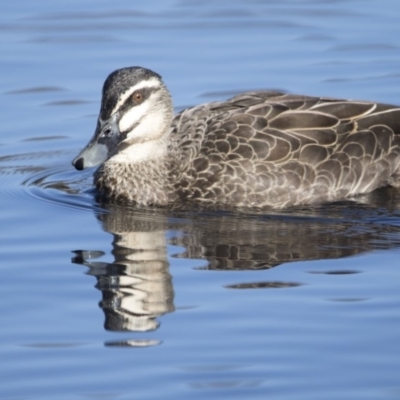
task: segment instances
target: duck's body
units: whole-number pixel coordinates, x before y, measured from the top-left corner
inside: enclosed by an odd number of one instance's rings
[[[268,207],[281,208],[293,205],[337,200],[361,193],[365,193],[386,185],[397,185],[400,172],[400,108],[371,102],[349,101],[283,94],[278,92],[247,92],[224,102],[206,104],[185,110],[173,118],[172,113],[172,101],[166,88],[157,74],[146,69],[134,67],[115,71],[105,81],[98,127],[92,140],[73,162],[78,170],[104,162],[95,174],[95,185],[101,193],[111,198],[122,199],[142,205],[165,205],[181,202],[197,202],[205,205],[237,207]]]

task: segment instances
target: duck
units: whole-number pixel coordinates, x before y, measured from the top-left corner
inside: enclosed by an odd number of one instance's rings
[[[207,103],[188,108],[175,115],[171,94],[158,73],[144,67],[127,67],[111,72],[104,82],[99,116],[93,137],[71,163],[78,170],[95,167],[94,184],[99,195],[109,200],[144,206],[164,206],[180,204],[218,207],[281,208],[343,200],[386,186],[400,187],[400,107],[368,101],[348,100],[292,94],[273,90],[251,91],[241,93],[225,101]]]

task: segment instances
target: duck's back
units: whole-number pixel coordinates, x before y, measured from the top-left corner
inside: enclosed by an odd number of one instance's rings
[[[291,205],[327,201],[344,198],[359,193],[364,193],[389,184],[395,185],[400,162],[400,108],[392,106],[360,101],[350,101],[283,94],[278,92],[247,92],[222,103],[211,103],[186,110],[176,116],[172,125],[170,151],[174,154],[175,168],[171,176],[175,192],[184,200],[194,200],[209,204],[222,204],[235,206],[284,207]]]

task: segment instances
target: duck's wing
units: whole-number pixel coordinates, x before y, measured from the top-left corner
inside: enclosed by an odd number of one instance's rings
[[[351,101],[287,94],[275,91],[254,91],[240,94],[226,101],[205,104],[184,110],[173,119],[170,137],[172,150],[179,154],[181,163],[186,164],[204,150],[210,147],[213,141],[223,146],[222,142],[230,137],[232,142],[236,136],[244,144],[246,139],[265,142],[264,146],[255,142],[257,148],[264,147],[263,153],[268,153],[266,160],[277,161],[275,151],[284,152],[285,147],[295,157],[294,149],[300,148],[309,143],[328,145],[341,142],[346,135],[360,129],[354,121],[368,116],[372,117],[363,121],[363,126],[372,123],[376,123],[379,118],[373,116],[378,112],[391,112],[396,108],[369,102]],[[279,142],[267,151],[266,146],[272,140]],[[281,139],[288,142],[282,144]]]
[[[320,153],[332,155],[337,152],[343,152],[350,143],[358,143],[364,155],[376,158],[382,157],[378,150],[388,155],[392,151],[399,151],[400,127],[400,107],[361,101],[353,101],[284,94],[271,92],[248,92],[232,98],[226,104],[210,106],[210,114],[215,113],[207,122],[200,151],[208,153],[218,152],[230,159],[240,157],[275,163],[300,158],[304,161],[305,152],[311,153],[314,158]],[[314,151],[306,150],[310,145]]]
[[[286,195],[289,187],[299,191],[296,202],[308,191],[312,195],[318,190],[318,196],[332,199],[369,191],[394,181],[400,162],[400,108],[393,106],[361,101],[350,101],[284,94],[277,92],[248,92],[234,97],[226,102],[203,105],[189,110],[180,115],[176,130],[180,143],[180,162],[184,169],[187,165],[186,178],[192,187],[200,187],[198,196],[205,196],[205,187],[227,185],[253,189],[256,181],[260,183],[260,190],[265,190],[272,181],[275,188],[281,185]]]

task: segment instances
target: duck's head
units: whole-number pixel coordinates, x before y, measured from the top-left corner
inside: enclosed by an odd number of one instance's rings
[[[108,76],[103,86],[100,112],[95,133],[87,145],[71,163],[79,170],[100,165],[105,161],[124,152],[129,152],[131,146],[137,144],[156,143],[164,138],[169,130],[173,114],[172,99],[166,87],[162,81],[161,76],[150,70],[139,67],[130,67],[114,71]],[[135,151],[133,146],[131,151]]]

